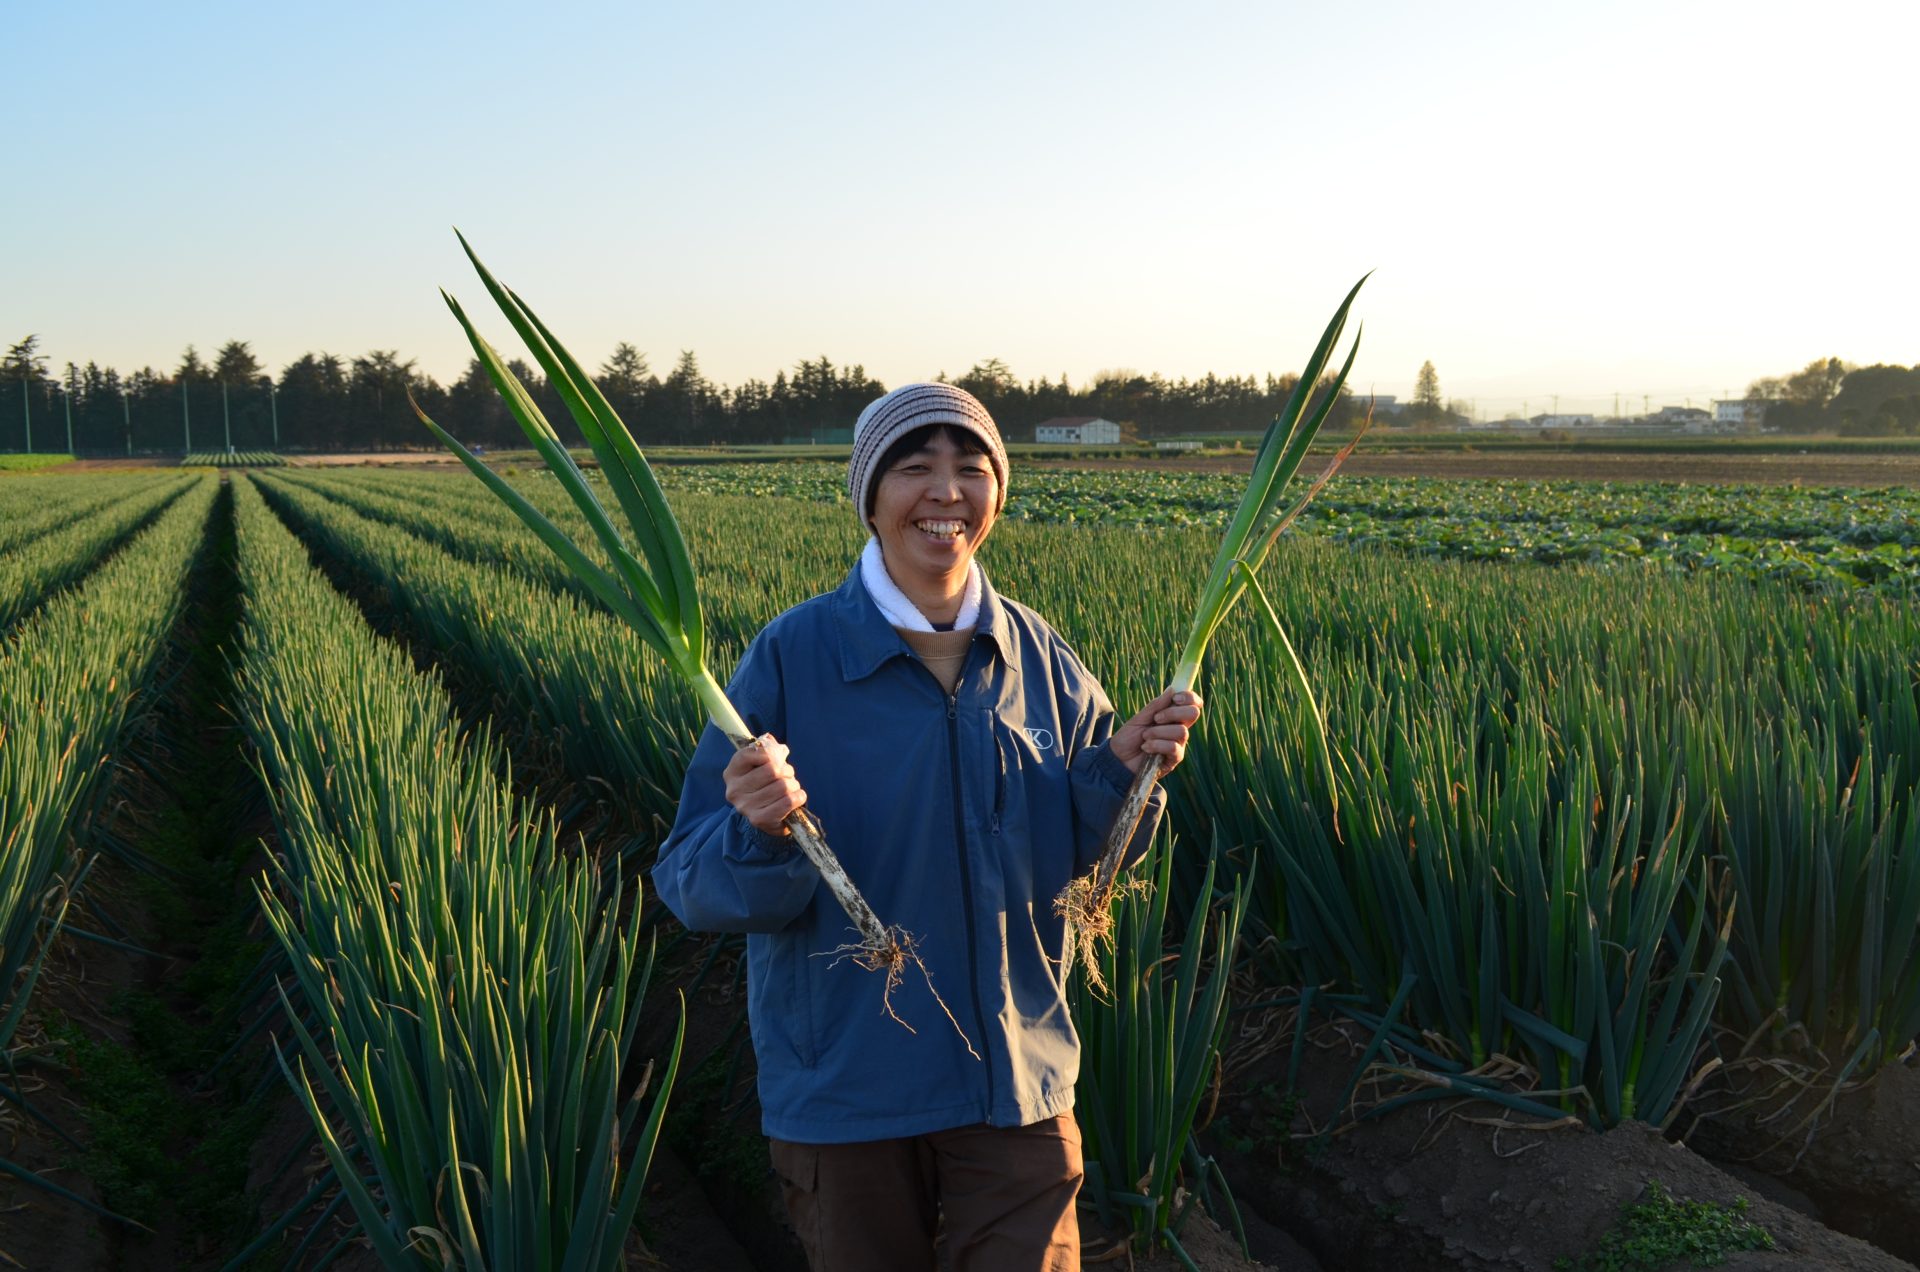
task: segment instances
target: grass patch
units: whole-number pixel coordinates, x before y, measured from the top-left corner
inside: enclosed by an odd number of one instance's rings
[[[173,1064],[204,1063],[195,1046],[178,1040],[192,1036],[158,999],[142,991],[123,995],[113,1006],[134,1025],[135,1043],[131,1047],[90,1036],[67,1022],[56,1031],[89,1125],[91,1146],[78,1163],[97,1185],[107,1206],[152,1227],[164,1218],[177,1219],[187,1231],[232,1237],[244,1231],[251,1216],[235,1209],[234,1201],[245,1195],[248,1153],[266,1123],[265,1106],[225,1109],[180,1097],[168,1075]]]
[[[0,455],[0,473],[35,473],[41,469],[51,469],[63,463],[73,463],[73,455]]]
[[[1744,1218],[1749,1202],[1739,1197],[1730,1205],[1675,1199],[1658,1180],[1650,1180],[1643,1197],[1624,1209],[1621,1222],[1603,1236],[1597,1248],[1577,1261],[1565,1257],[1554,1262],[1555,1272],[1654,1272],[1683,1262],[1692,1267],[1713,1267],[1725,1262],[1728,1255],[1741,1251],[1774,1249],[1774,1241],[1767,1231]]]
[[[764,1199],[769,1183],[769,1159],[766,1141],[755,1126],[742,1125],[738,1106],[732,1102],[738,1063],[728,1055],[730,1048],[722,1046],[709,1055],[691,1074],[683,1073],[676,1085],[665,1124],[668,1142],[703,1180],[734,1197]]]
[[[30,472],[73,462],[75,457],[69,454],[0,454],[0,474]]]
[[[1225,1147],[1239,1154],[1258,1153],[1284,1161],[1292,1144],[1292,1130],[1303,1101],[1297,1090],[1281,1088],[1278,1083],[1266,1082],[1253,1094],[1251,1112],[1242,1120],[1230,1114],[1222,1114],[1214,1122],[1210,1132]]]

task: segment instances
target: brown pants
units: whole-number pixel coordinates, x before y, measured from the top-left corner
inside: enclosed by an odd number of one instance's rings
[[[772,1157],[790,1215],[814,1272],[915,1272],[936,1267],[935,1232],[944,1217],[946,1256],[941,1265],[955,1272],[1079,1272],[1080,1252],[1075,1201],[1083,1176],[1081,1135],[1072,1114],[1066,1114],[1021,1128],[967,1127],[908,1138],[824,1146],[771,1140]]]

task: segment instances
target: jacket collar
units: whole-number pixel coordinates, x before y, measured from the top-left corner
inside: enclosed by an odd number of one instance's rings
[[[861,580],[858,562],[832,597],[830,605],[838,635],[840,663],[843,679],[850,682],[870,676],[890,658],[911,655],[903,638],[884,617]],[[1019,669],[1018,642],[1010,627],[1010,616],[983,568],[981,605],[974,632],[976,642],[984,638],[997,649],[1003,661],[1016,673]]]

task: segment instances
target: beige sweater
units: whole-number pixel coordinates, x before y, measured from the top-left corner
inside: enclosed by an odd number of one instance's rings
[[[933,674],[948,694],[953,693],[974,635],[974,628],[942,632],[924,632],[895,628],[908,645]]]

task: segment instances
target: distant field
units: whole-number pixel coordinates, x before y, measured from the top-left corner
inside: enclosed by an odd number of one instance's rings
[[[1699,454],[1722,456],[1775,454],[1920,455],[1920,438],[1853,438],[1827,434],[1809,435],[1716,436],[1644,434],[1591,435],[1567,430],[1429,432],[1377,427],[1366,435],[1365,448],[1375,451],[1560,452],[1591,454]],[[1215,445],[1252,449],[1260,439],[1258,433],[1225,433],[1188,436]],[[1341,445],[1352,436],[1328,432],[1320,438],[1323,448]]]
[[[1920,488],[1920,442],[1833,438],[1626,438],[1568,441],[1558,437],[1398,433],[1378,429],[1367,436],[1344,469],[1348,475],[1537,481],[1663,482]],[[1077,448],[1013,443],[1008,450],[1017,465],[1081,469],[1248,473],[1252,464],[1252,441],[1236,452],[1229,448],[1238,437],[1224,434],[1204,453],[1171,453],[1098,447]],[[845,463],[847,447],[666,447],[649,449],[649,459],[666,466],[818,460]],[[318,462],[439,462],[441,457],[424,451],[418,458],[408,455],[342,457]],[[494,464],[533,467],[540,463],[532,451],[498,451],[487,456]],[[591,457],[583,451],[577,457],[591,467]],[[1315,451],[1330,454],[1339,441]]]
[[[74,460],[73,456],[65,454],[0,454],[0,473],[33,471],[70,463]]]
[[[1301,516],[1296,533],[1353,547],[1382,547],[1419,557],[1501,562],[1576,563],[1684,574],[1711,573],[1785,582],[1819,592],[1881,591],[1906,596],[1920,591],[1920,486],[1797,486],[1781,483],[1675,485],[1659,481],[1477,480],[1341,474]],[[1220,466],[1197,470],[1143,470],[1136,466],[1016,467],[1004,515],[1007,521],[1166,530],[1223,527],[1237,503],[1245,478]],[[838,462],[818,460],[776,465],[747,462],[662,466],[661,480],[671,493],[782,499],[818,503],[844,502],[844,469]],[[539,480],[534,468],[522,480]]]
[[[1542,445],[1493,451],[1376,449],[1369,437],[1342,470],[1345,476],[1406,477],[1501,480],[1793,485],[1813,487],[1920,487],[1920,453],[1872,453],[1831,450],[1785,453],[1759,451],[1699,452],[1644,450],[1580,450]],[[1096,459],[1036,462],[1048,467],[1240,473],[1251,471],[1251,454],[1187,456],[1147,462]]]
[[[1378,430],[1369,434],[1343,470],[1350,476],[1532,481],[1649,482],[1736,485],[1796,485],[1808,487],[1920,488],[1920,443],[1910,439],[1780,438],[1626,438],[1568,441],[1561,437],[1417,434]],[[1251,443],[1235,435],[1218,435],[1204,452],[1168,453],[1110,447],[1081,448],[1014,443],[1008,447],[1017,467],[1166,472],[1247,473],[1252,463]],[[663,467],[808,462],[845,463],[846,446],[651,447],[648,458]],[[312,454],[282,453],[287,463],[302,467],[458,465],[444,449]],[[171,457],[72,459],[66,456],[0,455],[0,473],[61,463],[78,472],[170,465]],[[484,458],[497,467],[538,468],[540,461],[531,450],[489,451]],[[590,468],[592,457],[583,450],[575,458]]]

